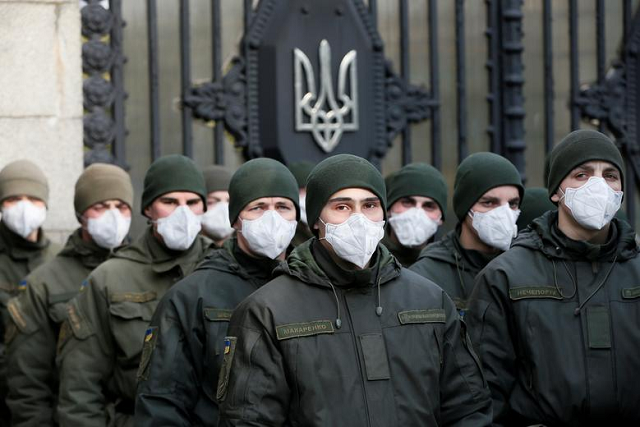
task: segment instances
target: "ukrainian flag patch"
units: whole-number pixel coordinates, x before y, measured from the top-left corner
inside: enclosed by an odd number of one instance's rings
[[[18,289],[19,291],[23,291],[26,290],[27,286],[27,281],[25,280],[21,280],[18,285]]]

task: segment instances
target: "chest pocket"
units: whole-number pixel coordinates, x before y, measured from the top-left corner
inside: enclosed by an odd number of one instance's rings
[[[111,303],[109,308],[109,312],[111,316],[111,325],[114,338],[118,346],[118,355],[127,359],[132,358],[136,360],[142,349],[143,342],[148,325],[158,304],[157,295],[155,292],[145,292],[143,293],[129,293],[111,294],[110,299]]]

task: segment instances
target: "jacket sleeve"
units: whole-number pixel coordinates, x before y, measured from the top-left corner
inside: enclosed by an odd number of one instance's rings
[[[12,425],[17,427],[34,426],[53,426],[53,406],[57,396],[55,372],[55,361],[57,337],[57,325],[53,325],[48,315],[48,307],[44,296],[35,289],[36,284],[28,283],[26,291],[8,303],[10,317],[8,321],[6,349],[8,394],[7,403],[12,414]]]
[[[198,400],[200,389],[200,378],[203,348],[201,342],[192,327],[181,314],[185,312],[176,307],[177,302],[170,298],[168,293],[159,304],[151,321],[145,340],[138,376],[138,383],[135,408],[135,425],[141,427],[150,426],[183,426],[193,424],[190,416]],[[200,360],[200,364],[194,363],[194,359]],[[188,335],[183,331],[189,331]]]
[[[220,405],[219,427],[232,426],[284,426],[289,411],[290,389],[287,381],[280,347],[275,338],[272,318],[267,308],[261,307],[250,298],[242,303],[233,313],[225,343],[224,357],[219,376],[217,397]]]
[[[59,351],[57,361],[60,374],[59,407],[59,419],[61,427],[81,426],[86,427],[98,426],[103,427],[107,424],[107,400],[105,396],[106,385],[114,372],[114,347],[109,323],[107,299],[91,275],[88,284],[80,294],[70,302],[66,320],[61,329],[59,340]]]
[[[504,425],[508,412],[508,401],[516,379],[516,353],[512,334],[513,316],[510,307],[507,286],[507,279],[500,270],[489,267],[483,270],[477,277],[471,299],[467,320],[470,326],[471,337],[478,351],[492,396],[495,425]]]
[[[441,393],[440,424],[444,426],[471,427],[491,426],[492,420],[492,403],[488,387],[481,369],[479,361],[473,349],[464,323],[460,318],[454,304],[443,291],[443,301],[446,314],[446,323],[441,345],[442,349]]]

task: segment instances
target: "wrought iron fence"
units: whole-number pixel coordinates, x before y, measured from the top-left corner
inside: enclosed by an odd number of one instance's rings
[[[422,95],[426,110],[415,111],[403,110],[400,121],[416,122],[426,118],[429,122],[429,141],[416,141],[413,126],[402,127],[399,147],[401,163],[416,161],[416,147],[428,144],[431,164],[443,169],[445,151],[454,148],[457,163],[473,151],[469,141],[479,138],[469,127],[470,118],[481,110],[487,117],[488,149],[508,157],[527,179],[527,145],[542,144],[547,154],[564,130],[576,129],[588,123],[614,136],[627,161],[626,210],[632,221],[636,216],[636,187],[640,173],[637,106],[637,50],[640,44],[639,17],[634,15],[638,1],[571,0],[556,3],[549,0],[486,0],[484,4],[485,32],[487,43],[486,67],[488,80],[485,105],[470,105],[468,79],[478,77],[477,64],[468,64],[467,23],[483,17],[467,13],[471,3],[459,0],[454,1],[454,41],[446,47],[454,50],[455,66],[450,72],[455,75],[455,148],[448,137],[443,143],[442,31],[443,25],[438,8],[452,6],[442,0],[424,0],[426,12],[423,22],[427,29],[424,44],[428,52],[428,63],[423,68],[428,81]],[[84,80],[86,162],[109,161],[127,166],[125,144],[133,144],[127,137],[125,108],[127,96],[123,79],[126,60],[123,50],[123,24],[122,0],[88,0],[82,10],[83,52]],[[195,86],[192,74],[192,0],[175,0],[179,6],[178,17],[162,17],[158,0],[146,0],[146,22],[149,137],[146,142],[138,139],[134,142],[148,153],[149,162],[163,154],[161,125],[164,110],[173,106],[161,103],[161,73],[179,73],[181,94],[173,94],[183,100],[192,94]],[[401,82],[410,91],[413,79],[411,45],[416,33],[411,25],[414,2],[406,0],[370,0],[366,2],[374,27],[389,7],[397,9],[398,53],[397,65]],[[531,64],[541,63],[543,86],[541,114],[542,141],[528,141],[525,132],[525,115],[531,113],[524,96],[525,76],[523,58]],[[210,0],[211,83],[220,87],[225,85],[221,41],[226,19],[222,11],[223,0]],[[581,71],[585,66],[580,35],[581,11],[587,3],[594,6],[593,23],[586,23],[594,29],[596,79],[586,87],[581,80]],[[179,61],[170,69],[161,69],[158,30],[167,19],[178,19]],[[526,57],[524,49],[529,42],[522,30],[526,12],[532,4],[541,8],[541,58]],[[560,31],[568,33],[569,66],[568,70],[569,90],[562,109],[558,108],[558,79],[561,73],[555,63],[557,47],[553,42]],[[229,120],[224,111],[218,111],[209,118],[216,121],[211,134],[212,157],[202,162],[226,163],[224,146],[229,138],[221,125]],[[194,157],[194,122],[198,122],[191,104],[183,102],[179,111],[181,126],[181,152]],[[622,26],[619,55],[612,55],[605,50],[608,44],[606,24],[613,13]],[[239,35],[250,27],[259,1],[244,0]],[[556,16],[560,3],[568,8],[568,13],[560,19]],[[566,107],[570,126],[558,122]],[[612,11],[614,2],[622,8]],[[608,69],[609,59],[617,56]],[[128,60],[144,60],[138,56]],[[536,163],[535,171],[543,167]],[[387,41],[388,47],[396,40]]]

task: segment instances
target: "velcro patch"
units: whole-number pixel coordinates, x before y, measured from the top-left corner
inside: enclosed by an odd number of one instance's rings
[[[90,326],[87,321],[83,318],[81,314],[77,309],[74,304],[69,304],[67,307],[68,321],[71,327],[76,338],[80,339],[84,339],[88,337],[93,333]]]
[[[563,298],[559,291],[556,287],[550,286],[534,286],[530,287],[518,287],[509,289],[509,296],[511,300],[532,299],[546,298],[562,300]]]
[[[110,302],[115,303],[128,301],[132,302],[141,303],[152,301],[157,298],[157,293],[153,291],[146,291],[148,292],[136,293],[132,292],[118,293],[114,293],[110,295]]]
[[[137,374],[138,381],[147,380],[149,376],[149,365],[151,358],[152,354],[156,347],[156,343],[158,335],[158,327],[149,327],[146,332],[144,340],[142,353],[141,360]]]
[[[204,312],[205,318],[210,321],[224,321],[228,322],[230,320],[233,310],[227,309],[221,309],[210,307],[205,307]]]
[[[20,303],[17,299],[10,299],[7,305],[7,308],[10,314],[13,321],[19,329],[23,331],[26,330],[28,325],[25,317],[23,314]]]
[[[227,336],[224,340],[224,352],[223,361],[220,369],[217,387],[216,398],[220,403],[225,400],[227,392],[232,365],[235,354],[237,342],[237,337]]]
[[[332,322],[328,320],[316,320],[318,321],[305,322],[288,324],[276,326],[277,340],[283,340],[300,337],[306,337],[321,334],[334,334],[334,327]]]
[[[428,309],[424,310],[410,310],[398,312],[398,318],[400,323],[404,325],[407,324],[436,323],[445,323],[446,319],[446,314],[444,309]]]
[[[626,288],[622,289],[622,298],[627,299],[632,299],[639,298],[640,296],[640,287],[635,287],[633,288]]]

